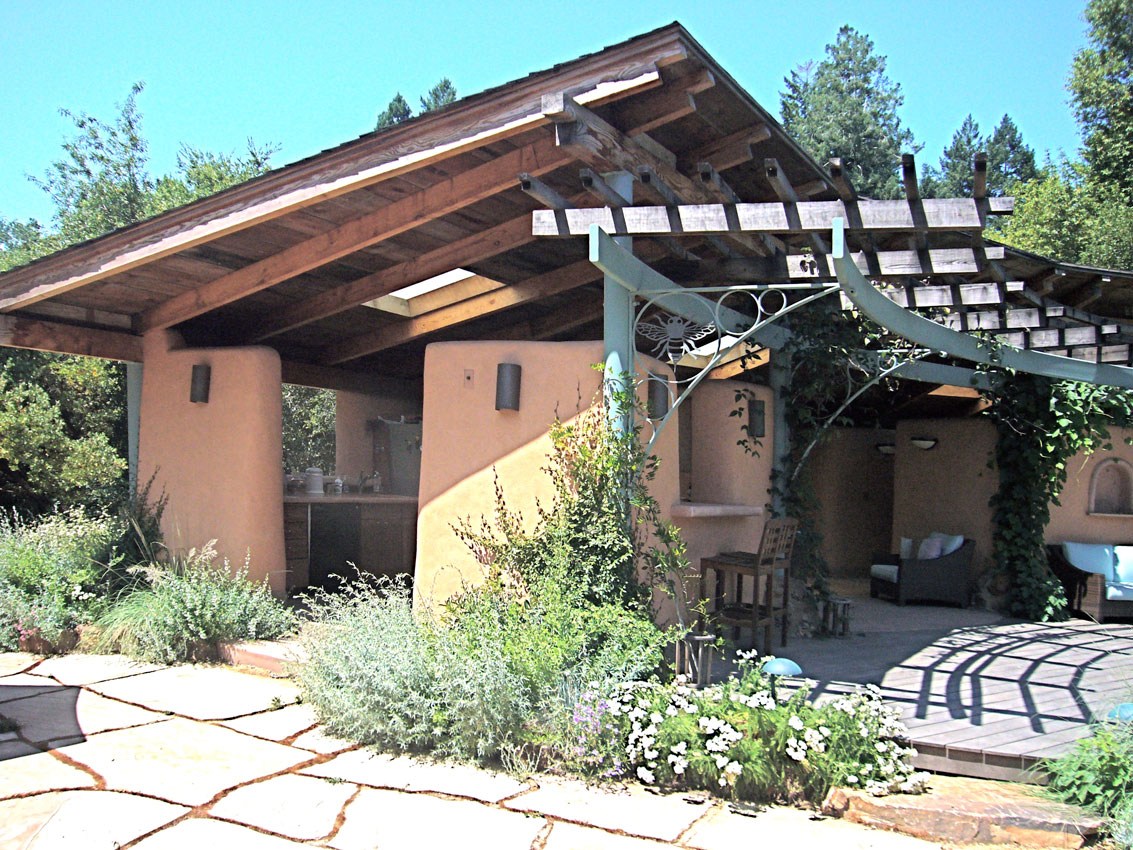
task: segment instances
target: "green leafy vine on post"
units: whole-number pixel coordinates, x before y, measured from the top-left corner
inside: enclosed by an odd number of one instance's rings
[[[1038,621],[1056,621],[1068,618],[1068,602],[1060,582],[1049,569],[1045,549],[1045,529],[1050,519],[1050,505],[1059,505],[1059,495],[1067,479],[1067,463],[1076,455],[1110,447],[1109,427],[1123,427],[1133,422],[1133,395],[1121,389],[1070,381],[1059,381],[1036,375],[1003,370],[993,373],[991,385],[983,394],[990,403],[989,413],[997,428],[995,462],[999,472],[999,489],[991,501],[994,520],[993,553],[997,568],[1011,579],[1011,613]]]

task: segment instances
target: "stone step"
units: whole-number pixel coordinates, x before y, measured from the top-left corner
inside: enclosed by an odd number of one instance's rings
[[[918,795],[899,794],[874,798],[861,789],[836,788],[831,790],[823,804],[824,813],[869,826],[899,831],[916,837],[945,843],[968,844],[1011,844],[1037,848],[1079,848],[1096,836],[1102,820],[1076,807],[1045,798],[1037,788],[995,781],[938,775],[932,778],[929,791]]]
[[[231,665],[259,668],[275,676],[285,676],[289,674],[288,667],[302,659],[303,653],[299,641],[295,639],[268,641],[264,640],[222,643],[218,644],[218,653],[221,660]]]

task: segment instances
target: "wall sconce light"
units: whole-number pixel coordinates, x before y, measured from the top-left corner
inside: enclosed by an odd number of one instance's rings
[[[875,449],[880,453],[884,455],[895,455],[895,444],[891,443],[880,443],[875,445]]]
[[[927,451],[932,449],[937,445],[938,441],[936,438],[920,437],[911,437],[911,443],[918,448]]]
[[[662,418],[668,413],[670,400],[667,381],[655,377],[649,379],[648,386],[647,415],[650,420],[657,420]]]
[[[192,370],[190,396],[190,402],[195,403],[208,403],[209,399],[211,368],[209,365],[201,364],[194,364]]]
[[[497,372],[495,410],[519,410],[519,405],[521,382],[521,365],[512,363],[498,363]]]
[[[760,438],[766,436],[766,406],[764,401],[752,398],[748,400],[748,405],[749,431],[748,436],[754,438]]]

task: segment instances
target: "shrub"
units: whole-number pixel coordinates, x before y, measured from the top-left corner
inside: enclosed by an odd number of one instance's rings
[[[668,686],[653,682],[627,682],[603,699],[592,699],[577,724],[580,748],[592,747],[593,717],[598,717],[598,735],[605,736],[615,727],[620,746],[596,764],[601,770],[635,774],[642,782],[712,790],[748,800],[820,801],[834,784],[860,786],[874,794],[921,790],[926,776],[914,772],[908,760],[914,751],[900,743],[906,734],[894,708],[884,705],[877,689],[865,688],[820,707],[807,702],[808,688],[777,694],[772,683],[750,659],[744,659],[739,677],[699,691],[688,686],[681,677]]]
[[[156,562],[130,568],[130,572],[141,576],[143,584],[123,594],[97,623],[102,629],[95,647],[105,651],[119,651],[137,658],[162,663],[171,663],[209,656],[216,641],[267,639],[280,637],[294,630],[295,620],[292,614],[273,598],[266,583],[248,581],[248,562],[233,572],[227,559],[217,566],[214,540],[200,550],[191,550],[184,557],[173,557],[166,563]]]
[[[1049,790],[1062,799],[1090,809],[1107,818],[1124,819],[1125,828],[1129,827],[1130,807],[1133,803],[1133,722],[1099,724],[1091,737],[1079,741],[1072,750],[1059,758],[1045,763],[1050,777]]]
[[[114,544],[122,534],[122,523],[103,515],[88,515],[78,508],[48,515],[32,522],[25,522],[15,515],[0,515],[0,649],[14,649],[20,637],[40,636],[50,643],[57,643],[63,632],[97,617],[105,608],[104,592],[108,577],[118,562]]]

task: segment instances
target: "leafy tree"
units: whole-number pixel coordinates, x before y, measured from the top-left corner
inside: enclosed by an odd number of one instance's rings
[[[924,165],[920,182],[920,192],[925,197],[971,197],[973,193],[973,161],[976,153],[985,152],[988,158],[987,181],[989,194],[997,196],[1008,194],[1016,187],[1038,176],[1033,150],[1024,143],[1017,127],[1008,115],[1004,115],[1000,123],[989,137],[981,135],[979,127],[969,113],[939,160],[939,169]]]
[[[457,94],[455,87],[449,78],[444,77],[429,90],[427,94],[419,98],[421,105],[422,114],[444,106],[456,100]],[[404,97],[398,92],[390,102],[387,108],[378,114],[375,130],[381,130],[403,122],[413,117],[412,109]]]
[[[303,470],[312,465],[327,471],[335,467],[335,452],[336,394],[331,391],[294,385],[284,384],[282,388],[283,416],[283,464],[286,471]]]
[[[1057,165],[1048,162],[1039,177],[1013,190],[1016,200],[1014,214],[1008,218],[1000,231],[988,234],[1011,245],[1057,260],[1111,268],[1133,269],[1133,209],[1119,187],[1092,179],[1089,168],[1083,164],[1064,161]]]
[[[1071,94],[1071,102],[1084,139],[1083,155],[1097,180],[1119,186],[1133,202],[1133,0],[1088,0],[1084,15],[1088,25],[1088,46],[1078,51],[1074,58],[1068,87]]]
[[[817,161],[824,162],[831,157],[840,157],[848,175],[861,195],[877,198],[896,198],[900,191],[898,167],[902,151],[919,151],[911,131],[902,125],[897,112],[903,102],[901,87],[886,76],[886,57],[877,55],[872,41],[849,26],[842,26],[834,44],[826,46],[826,57],[821,63],[802,65],[785,78],[785,89],[780,95],[783,126]]]

